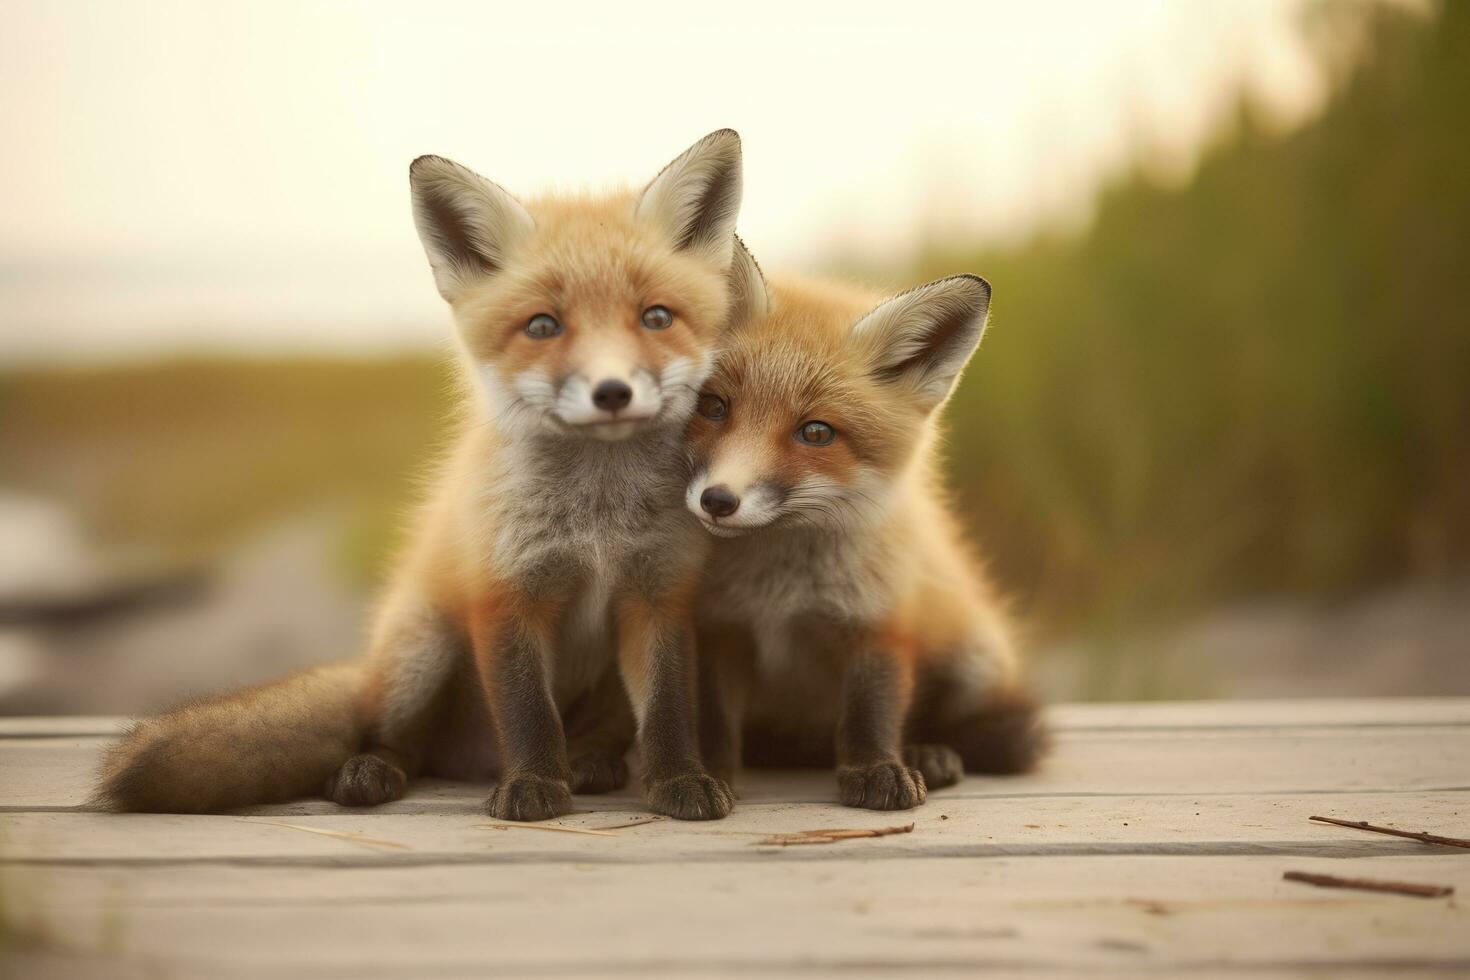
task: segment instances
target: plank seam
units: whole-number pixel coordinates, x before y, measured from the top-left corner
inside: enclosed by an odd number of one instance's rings
[[[1405,845],[1389,842],[1353,840],[1329,841],[1078,842],[1047,844],[988,844],[887,847],[880,846],[804,848],[752,847],[740,850],[703,851],[662,854],[579,851],[522,851],[502,853],[420,852],[397,854],[285,855],[234,856],[230,855],[163,857],[0,856],[0,866],[130,867],[167,867],[209,865],[248,867],[392,868],[463,865],[592,864],[627,865],[713,864],[781,861],[880,860],[1041,857],[1114,857],[1118,856],[1213,857],[1264,856],[1304,858],[1450,857],[1470,860],[1464,849],[1435,845]]]

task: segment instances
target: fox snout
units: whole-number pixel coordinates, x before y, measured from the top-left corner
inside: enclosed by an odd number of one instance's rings
[[[613,378],[597,382],[592,391],[592,400],[597,409],[613,414],[628,407],[633,398],[633,388],[622,380]]]
[[[623,438],[660,413],[664,406],[662,387],[657,376],[649,369],[625,363],[614,364],[604,361],[587,365],[565,377],[560,384],[553,411],[561,421],[594,437],[609,440]]]
[[[738,473],[733,467],[705,466],[698,471],[686,491],[686,505],[712,534],[723,537],[737,536],[769,525],[779,518],[789,491],[774,481],[757,476]]]
[[[706,513],[715,518],[729,517],[738,510],[741,498],[724,485],[708,486],[702,491],[699,497],[700,508]]]

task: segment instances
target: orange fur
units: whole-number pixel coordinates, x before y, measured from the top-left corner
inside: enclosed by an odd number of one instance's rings
[[[836,670],[851,645],[870,645],[914,666],[919,676],[909,735],[955,743],[976,767],[1023,768],[1033,763],[1044,745],[1033,707],[1027,714],[1020,665],[1002,603],[984,577],[953,514],[940,480],[940,408],[970,347],[945,354],[953,371],[936,397],[934,384],[908,361],[886,362],[878,340],[854,327],[888,305],[881,297],[846,285],[781,279],[768,288],[765,314],[735,331],[704,391],[723,402],[723,419],[696,416],[690,426],[691,451],[701,468],[687,500],[698,513],[698,491],[714,485],[729,490],[743,502],[730,517],[700,514],[716,533],[744,535],[717,542],[700,614],[702,637],[747,625],[758,644],[786,644],[756,655],[762,674],[749,698],[749,716],[764,762],[830,757],[830,727],[839,713]],[[1012,719],[1001,733],[1009,747],[972,744],[986,712],[1003,711]],[[803,444],[795,434],[808,421],[823,421],[837,432],[829,446]],[[858,639],[844,626],[830,641],[813,632],[821,622],[859,624]],[[932,333],[937,348],[949,340],[942,321]],[[794,747],[790,757],[769,751],[783,739]],[[749,516],[739,524],[748,501],[763,507]]]
[[[591,596],[622,594],[631,575],[656,604],[664,578],[694,579],[704,537],[684,513],[667,471],[678,461],[682,428],[732,312],[730,280],[740,188],[740,147],[735,133],[720,130],[694,145],[639,192],[542,197],[522,204],[490,182],[445,159],[423,156],[410,168],[415,218],[439,292],[450,304],[457,330],[465,408],[457,443],[439,468],[377,614],[366,663],[314,673],[182,709],[138,725],[105,763],[99,798],[114,809],[212,810],[315,792],[335,770],[326,794],[340,802],[363,806],[392,798],[421,770],[487,777],[499,766],[491,726],[514,741],[520,721],[490,711],[498,679],[547,704],[529,741],[546,741],[546,772],[562,779],[572,768],[546,731],[560,732],[559,710],[592,705],[600,716],[570,720],[579,742],[603,752],[582,774],[594,784],[617,772],[627,706],[607,682],[614,668],[597,660],[612,643],[600,607],[569,623],[567,609]],[[566,787],[541,802],[503,796],[499,804],[526,820],[559,801]],[[520,644],[511,670],[491,671],[503,634]],[[597,384],[622,382],[631,400],[607,405],[593,396]],[[644,552],[657,547],[672,556],[670,573]],[[682,597],[660,615],[689,616]],[[553,317],[556,329],[536,334],[533,321]],[[652,307],[666,307],[670,322],[647,319]],[[633,483],[641,467],[661,479]]]

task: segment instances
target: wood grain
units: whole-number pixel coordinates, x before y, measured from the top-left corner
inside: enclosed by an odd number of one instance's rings
[[[1039,774],[1015,779],[969,778],[907,814],[873,813],[837,807],[830,773],[745,773],[736,814],[716,824],[647,819],[635,787],[606,797],[580,797],[558,832],[504,832],[485,825],[482,786],[424,782],[403,802],[355,812],[316,800],[219,816],[115,815],[79,811],[97,755],[120,724],[114,719],[0,720],[0,932],[24,940],[0,952],[0,971],[33,977],[243,976],[790,976],[1035,974],[1320,976],[1334,973],[1456,975],[1470,971],[1470,922],[1454,897],[1426,903],[1376,891],[1302,888],[1283,873],[1470,888],[1470,851],[1308,821],[1315,814],[1463,834],[1470,828],[1470,699],[1063,706],[1052,711],[1060,733],[1055,756]],[[874,832],[913,822],[913,832],[847,839],[830,847],[779,847],[761,841],[822,827]]]

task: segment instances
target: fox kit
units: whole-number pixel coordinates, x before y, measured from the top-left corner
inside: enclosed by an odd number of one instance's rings
[[[699,762],[694,707],[693,600],[709,538],[683,506],[684,430],[727,323],[739,314],[730,288],[741,183],[740,139],[728,129],[711,134],[671,163],[640,193],[521,201],[448,159],[421,157],[411,167],[413,212],[438,289],[453,311],[468,397],[464,428],[433,489],[378,615],[367,662],[315,671],[267,687],[195,705],[139,726],[105,763],[100,798],[117,809],[212,810],[321,792],[342,805],[374,805],[400,797],[408,780],[422,773],[458,778],[500,777],[486,810],[499,819],[538,820],[569,812],[572,792],[613,790],[627,778],[623,760],[636,721],[649,803],[656,811],[686,819],[719,818],[730,811],[732,796]]]
[[[703,752],[710,769],[727,780],[744,757],[755,764],[837,765],[841,802],[871,809],[907,809],[924,801],[927,786],[949,785],[969,771],[1014,772],[1030,767],[1044,746],[1036,712],[1023,690],[1004,617],[968,556],[938,486],[936,416],[985,329],[990,293],[987,282],[971,275],[938,280],[880,303],[864,293],[833,285],[784,283],[767,288],[757,270],[740,281],[753,316],[733,332],[717,369],[703,388],[689,432],[694,474],[685,502],[717,539],[698,605]]]

